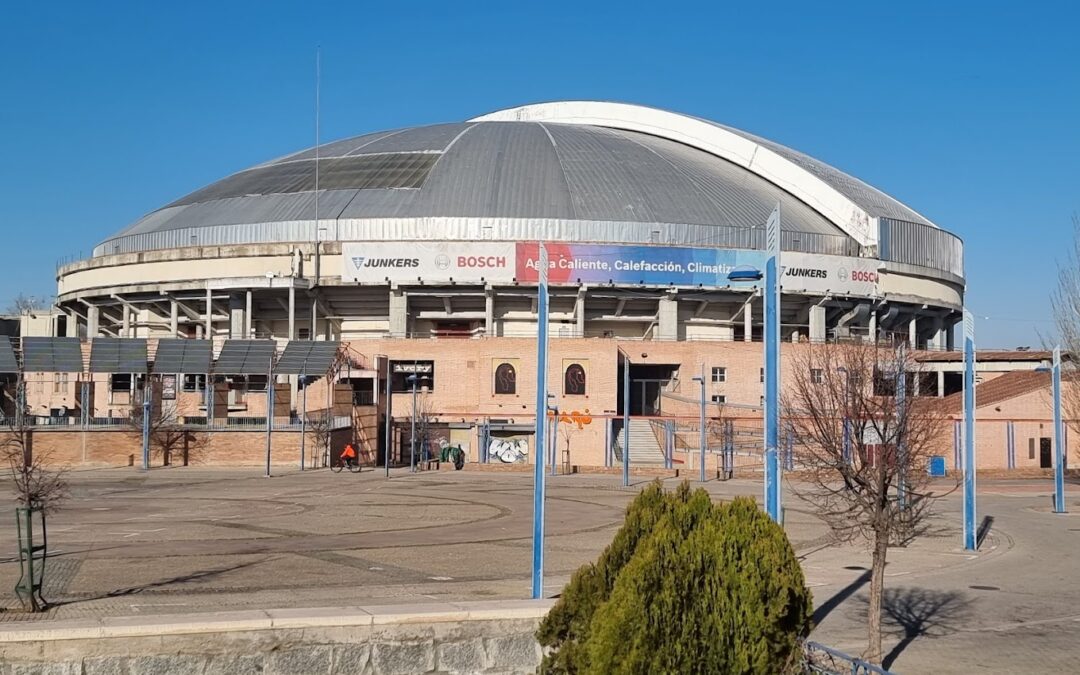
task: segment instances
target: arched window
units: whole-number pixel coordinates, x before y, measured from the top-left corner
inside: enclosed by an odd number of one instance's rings
[[[494,393],[498,395],[509,395],[516,394],[516,371],[512,364],[503,362],[495,369],[494,384]]]
[[[584,367],[577,363],[573,363],[566,368],[564,378],[564,395],[586,395],[586,373]]]

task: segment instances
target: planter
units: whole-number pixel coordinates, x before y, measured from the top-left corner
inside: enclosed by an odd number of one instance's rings
[[[43,509],[38,506],[16,508],[16,513],[20,567],[20,578],[14,589],[24,609],[34,612],[44,611],[48,606],[41,594],[45,576],[45,566],[47,547],[46,517]]]

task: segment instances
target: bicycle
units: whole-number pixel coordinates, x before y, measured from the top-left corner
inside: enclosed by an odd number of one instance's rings
[[[361,471],[361,466],[357,458],[350,458],[341,458],[338,464],[331,466],[332,472],[339,473],[347,466],[352,473],[357,473]]]

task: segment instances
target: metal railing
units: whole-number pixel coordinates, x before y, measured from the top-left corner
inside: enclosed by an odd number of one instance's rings
[[[106,428],[119,429],[126,428],[137,432],[141,427],[141,422],[125,417],[92,417],[85,421],[78,416],[65,416],[59,417],[28,415],[23,420],[25,426],[42,429],[79,429]],[[266,429],[266,417],[235,417],[215,418],[208,427],[205,416],[182,416],[174,426],[185,429],[219,431],[260,431]],[[273,430],[300,430],[304,425],[295,413],[286,421],[275,421],[272,426]],[[352,425],[352,418],[347,415],[331,417],[330,430],[346,429]],[[0,425],[16,425],[17,421],[8,417],[0,417]],[[310,415],[306,427],[313,423]]]
[[[893,675],[890,671],[866,661],[813,641],[806,641],[804,645],[804,672],[825,675],[861,675],[865,674],[884,675]]]

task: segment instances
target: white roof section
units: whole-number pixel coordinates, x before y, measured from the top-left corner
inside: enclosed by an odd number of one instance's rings
[[[534,121],[548,123],[586,125],[634,131],[675,141],[717,156],[742,167],[788,192],[814,209],[863,246],[875,246],[878,242],[878,218],[888,218],[937,227],[935,224],[898,201],[851,176],[801,153],[739,130],[685,115],[632,104],[594,101],[565,101],[527,105],[501,110],[474,118],[472,122],[499,121]]]

